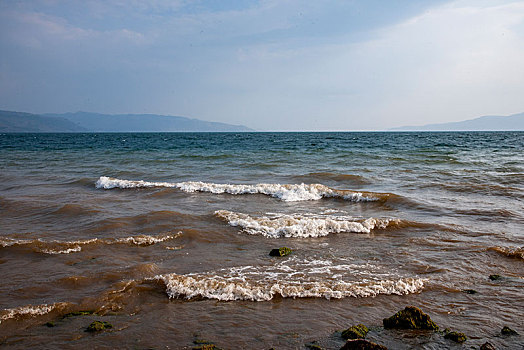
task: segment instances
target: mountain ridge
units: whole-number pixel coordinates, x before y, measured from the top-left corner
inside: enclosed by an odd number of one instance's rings
[[[388,129],[388,131],[524,131],[524,112],[507,116],[494,116],[492,115],[484,116],[457,122],[430,124],[419,126],[405,126]]]
[[[131,132],[246,132],[254,130],[242,125],[235,125],[223,123],[205,121],[193,118],[152,114],[108,114],[85,112],[37,114],[13,111],[0,110],[0,132],[12,133],[19,132]]]

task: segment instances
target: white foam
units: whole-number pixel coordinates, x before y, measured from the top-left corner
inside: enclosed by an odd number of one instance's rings
[[[398,223],[399,219],[379,219],[375,218],[361,219],[355,219],[344,216],[315,216],[295,214],[293,215],[275,214],[271,217],[254,217],[246,214],[233,212],[224,210],[215,211],[215,215],[227,221],[229,225],[241,227],[244,232],[255,235],[262,235],[270,238],[293,237],[301,238],[326,236],[331,233],[369,233],[375,229],[384,229],[391,223]]]
[[[115,240],[116,243],[130,243],[141,246],[154,244],[162,242],[173,239],[180,236],[181,232],[174,235],[163,235],[155,236],[143,235],[120,238]]]
[[[328,260],[320,264],[305,260],[290,259],[286,262],[271,266],[242,266],[205,273],[194,273],[182,275],[175,273],[155,276],[153,280],[163,281],[166,287],[166,292],[170,298],[183,298],[187,299],[204,298],[226,301],[238,300],[267,301],[277,296],[297,298],[319,298],[374,297],[380,294],[396,294],[401,295],[420,292],[424,286],[425,279],[415,278],[405,278],[392,274],[372,271],[377,268],[372,265],[336,264],[332,261]]]
[[[0,239],[0,245],[3,247],[8,247],[18,245],[31,245],[36,252],[47,254],[68,254],[82,251],[82,246],[88,245],[94,243],[99,243],[108,245],[117,244],[133,244],[141,246],[151,245],[177,238],[181,235],[181,231],[175,234],[167,234],[154,236],[146,235],[142,235],[119,238],[96,238],[83,240],[67,241],[58,241],[54,240],[46,241],[41,239],[27,240],[14,239],[6,237]]]
[[[361,201],[375,201],[379,198],[365,195],[363,193],[344,190],[335,190],[321,184],[234,184],[222,184],[199,182],[182,182],[178,183],[160,182],[148,182],[141,180],[137,181],[116,179],[103,176],[96,181],[96,188],[106,189],[119,188],[125,189],[130,188],[140,188],[163,187],[176,188],[186,192],[207,192],[217,194],[223,194],[225,193],[234,195],[251,194],[264,194],[285,201],[297,201],[318,200],[322,198],[334,197],[356,202]]]
[[[68,305],[68,303],[57,303],[49,305],[47,304],[37,305],[30,305],[9,309],[5,309],[0,312],[0,323],[6,320],[20,317],[29,316],[35,316],[47,314],[56,308]]]

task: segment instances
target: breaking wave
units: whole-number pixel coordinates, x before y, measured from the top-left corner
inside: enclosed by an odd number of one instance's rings
[[[397,219],[383,219],[371,218],[358,220],[344,216],[321,216],[291,215],[277,214],[271,217],[254,217],[246,214],[233,212],[224,210],[215,211],[216,216],[228,222],[229,225],[242,228],[245,233],[256,235],[262,235],[271,238],[294,237],[306,238],[311,237],[321,237],[333,233],[369,233],[373,230],[378,229],[384,229],[392,224],[397,225],[401,222]]]
[[[506,256],[511,258],[524,259],[524,247],[518,248],[514,248],[496,247],[492,247],[488,249],[491,250],[498,252],[498,253]]]
[[[146,246],[151,245],[169,240],[174,239],[180,236],[181,232],[174,234],[167,234],[155,236],[143,235],[134,236],[119,238],[107,238],[99,239],[99,238],[71,241],[56,241],[54,240],[48,241],[40,239],[17,239],[5,237],[0,237],[0,247],[23,246],[27,246],[32,248],[36,252],[47,254],[67,254],[82,251],[82,247],[88,245],[101,244],[105,245],[120,244],[132,244],[140,246]]]
[[[178,183],[162,182],[149,182],[141,180],[137,181],[119,179],[102,176],[96,181],[95,188],[105,189],[122,188],[120,189],[137,188],[148,188],[161,187],[176,188],[185,192],[207,192],[217,194],[224,194],[224,193],[236,195],[247,194],[262,194],[276,198],[285,201],[295,201],[318,200],[322,198],[338,198],[350,201],[360,202],[361,201],[373,201],[386,200],[390,194],[378,193],[355,192],[347,190],[339,190],[333,189],[321,184],[232,184],[220,184],[200,182],[182,182]]]
[[[64,308],[71,304],[68,303],[60,302],[61,303],[34,305],[28,305],[20,307],[15,308],[7,309],[0,311],[0,323],[1,323],[9,319],[15,319],[25,317],[32,317],[47,314],[54,310],[59,310]]]
[[[393,294],[402,295],[419,292],[423,289],[426,279],[416,278],[405,278],[389,273],[373,273],[375,265],[335,264],[330,260],[318,260],[312,261],[293,259],[288,259],[286,262],[272,266],[247,266],[230,268],[206,273],[177,274],[175,273],[155,276],[152,280],[160,281],[164,284],[169,298],[182,299],[196,299],[200,298],[213,299],[224,301],[242,300],[257,301],[267,301],[279,296],[286,298],[319,298],[374,297],[380,294]]]

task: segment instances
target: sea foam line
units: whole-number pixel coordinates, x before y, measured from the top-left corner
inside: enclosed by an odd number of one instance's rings
[[[354,219],[346,217],[328,216],[307,216],[298,214],[290,215],[280,214],[269,217],[265,216],[261,217],[254,217],[247,214],[224,210],[215,211],[216,216],[228,222],[229,225],[242,228],[243,231],[249,234],[260,235],[271,238],[294,237],[298,238],[319,237],[325,236],[332,233],[365,233],[369,234],[372,230],[379,229],[384,229],[391,224],[399,224],[401,220],[395,219],[380,219],[376,218],[360,219]]]
[[[155,236],[145,235],[141,235],[119,238],[96,238],[83,240],[69,241],[60,241],[52,240],[48,241],[40,239],[34,239],[30,240],[26,239],[17,239],[6,237],[0,237],[0,247],[23,246],[31,246],[35,251],[46,254],[67,254],[82,251],[82,246],[99,243],[108,245],[117,244],[132,244],[140,246],[146,246],[170,240],[178,237],[183,233],[179,232],[175,234],[168,234]]]
[[[58,308],[62,308],[71,305],[68,303],[61,302],[48,305],[49,304],[34,305],[28,305],[9,309],[5,309],[0,312],[0,323],[9,319],[17,318],[27,316],[32,316],[32,317],[46,314]]]
[[[331,261],[322,262],[308,261],[293,261],[293,264],[282,264],[274,266],[244,266],[203,273],[179,274],[175,273],[155,276],[152,280],[161,281],[166,287],[166,292],[170,298],[194,299],[199,298],[213,299],[225,301],[241,300],[258,301],[267,301],[272,299],[276,296],[296,298],[319,298],[374,297],[380,294],[393,294],[402,295],[421,292],[427,279],[401,277],[386,273],[375,273],[366,265],[362,266],[349,264],[336,265]]]
[[[141,180],[136,181],[132,180],[125,180],[101,176],[95,183],[96,188],[105,189],[122,188],[120,189],[139,188],[150,188],[159,187],[176,188],[188,193],[197,192],[207,192],[217,194],[223,194],[225,193],[234,195],[249,194],[262,194],[276,198],[285,201],[295,201],[318,200],[322,198],[338,198],[350,201],[375,201],[379,200],[381,196],[387,196],[387,194],[367,194],[345,190],[336,190],[321,184],[234,184],[221,184],[201,182],[182,182],[178,183],[162,182],[149,182]]]

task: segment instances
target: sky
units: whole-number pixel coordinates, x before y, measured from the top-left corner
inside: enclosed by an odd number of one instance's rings
[[[37,113],[57,113],[83,111],[115,114],[126,113],[147,113],[182,116],[210,121],[244,125],[262,131],[383,130],[399,126],[459,121],[485,115],[507,115],[524,112],[524,1],[484,0],[435,1],[401,0],[321,0],[213,1],[157,0],[49,0],[21,1],[0,0],[0,109]]]

